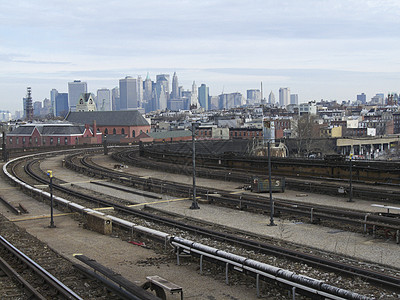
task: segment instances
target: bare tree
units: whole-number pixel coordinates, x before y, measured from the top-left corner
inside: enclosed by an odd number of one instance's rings
[[[319,138],[319,127],[317,123],[317,117],[309,114],[305,114],[298,118],[297,122],[293,122],[293,130],[294,136],[297,140],[297,152],[299,157],[303,153],[308,156],[312,149],[316,147],[314,139]]]

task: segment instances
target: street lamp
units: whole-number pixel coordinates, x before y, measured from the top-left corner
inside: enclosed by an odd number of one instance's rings
[[[270,205],[270,224],[267,226],[276,226],[276,224],[274,222],[274,205],[272,197],[272,189],[271,170],[271,159],[270,142],[270,138],[268,141],[268,162],[269,184]]]
[[[192,164],[193,172],[193,194],[192,203],[190,207],[190,209],[200,209],[200,207],[198,205],[196,194],[196,179],[195,160],[195,131],[198,127],[198,123],[192,123]]]
[[[269,190],[270,200],[269,198],[270,206],[270,224],[267,226],[277,226],[274,222],[274,205],[272,197],[272,189],[271,168],[271,153],[270,149],[271,135],[271,124],[272,121],[266,120],[264,120],[264,129],[265,127],[264,134],[264,142],[267,137],[268,134],[267,150],[268,148],[267,156],[268,154],[268,174]]]
[[[56,227],[54,223],[53,214],[53,191],[52,180],[53,178],[52,171],[50,170],[47,171],[47,177],[48,175],[50,180],[49,183],[50,195],[51,215],[51,219],[50,223],[49,228],[54,228]]]
[[[347,202],[354,202],[352,198],[353,198],[353,194],[352,179],[352,161],[353,155],[354,154],[350,153],[349,158],[349,165],[350,163],[349,170],[350,174],[349,179],[349,198]]]

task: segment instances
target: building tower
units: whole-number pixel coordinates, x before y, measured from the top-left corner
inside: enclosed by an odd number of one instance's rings
[[[290,97],[290,89],[288,88],[280,88],[279,91],[279,105],[283,107],[287,107],[285,106],[289,105]]]
[[[195,81],[193,81],[192,87],[191,100],[191,104],[190,106],[192,107],[199,108],[200,104],[199,106],[198,99],[198,92],[197,87],[195,83]]]
[[[205,84],[201,84],[201,85],[198,89],[198,98],[200,106],[206,110],[208,110],[210,109],[209,100],[209,89]]]
[[[144,107],[143,102],[143,93],[144,95],[143,86],[143,81],[141,76],[138,76],[137,81],[138,89],[137,87],[138,95],[138,106],[136,106],[142,108]]]
[[[27,95],[25,103],[25,119],[28,121],[32,121],[33,119],[33,111],[34,113],[33,106],[31,92],[31,87],[27,87]]]
[[[96,106],[98,111],[111,111],[112,109],[111,98],[111,94],[110,90],[106,88],[102,88],[97,90],[97,97]]]
[[[274,105],[275,103],[275,96],[273,92],[271,91],[268,98],[268,102],[270,105]]]
[[[120,110],[122,110],[137,109],[138,97],[137,84],[137,80],[133,78],[130,76],[126,76],[125,79],[120,79],[119,81],[120,95]]]
[[[171,98],[174,99],[179,99],[179,89],[178,78],[176,74],[176,72],[174,72],[172,82],[172,89]]]
[[[78,102],[82,93],[87,93],[87,83],[85,82],[81,82],[80,80],[76,80],[68,83],[68,102],[70,111],[75,111],[76,105]]]
[[[50,92],[51,109],[51,114],[54,116],[56,116],[56,97],[58,94],[58,93],[57,89],[52,89]]]

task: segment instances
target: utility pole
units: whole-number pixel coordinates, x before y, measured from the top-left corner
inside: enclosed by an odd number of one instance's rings
[[[49,228],[54,228],[56,227],[54,223],[53,212],[53,190],[52,181],[53,177],[51,169],[46,172],[50,179],[49,185],[50,193],[50,197],[51,215],[51,219],[50,223]]]
[[[193,178],[193,194],[192,203],[190,207],[190,209],[200,209],[200,207],[198,205],[196,191],[196,179],[195,160],[195,131],[197,127],[198,129],[198,124],[193,122],[192,125],[192,158]]]
[[[272,188],[271,169],[271,159],[270,142],[270,138],[268,141],[268,164],[269,186],[270,204],[270,222],[269,226],[276,226],[276,224],[274,222],[274,205],[272,195]]]
[[[353,195],[352,178],[352,159],[353,155],[354,154],[350,153],[349,158],[349,170],[350,174],[349,179],[349,197],[348,202],[354,202],[353,199]]]

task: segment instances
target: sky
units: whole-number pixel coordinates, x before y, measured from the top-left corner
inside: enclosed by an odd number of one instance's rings
[[[259,89],[262,81],[265,98],[272,90],[277,99],[279,87],[289,87],[292,93],[298,94],[300,102],[315,100],[355,100],[358,93],[365,92],[368,100],[377,93],[400,92],[400,0],[221,0],[134,0],[130,1],[110,0],[16,0],[12,1],[2,0],[0,4],[0,110],[22,110],[22,98],[26,96],[26,87],[31,86],[33,101],[40,101],[50,97],[50,90],[54,88],[61,92],[68,92],[68,82],[75,80],[87,81],[89,92],[95,93],[100,88],[114,88],[122,77],[141,75],[144,80],[147,74],[155,81],[155,74],[176,72],[181,86],[189,90],[193,81],[199,86],[203,83],[210,87],[210,94],[215,96],[221,93],[240,92],[245,96],[247,89]]]

